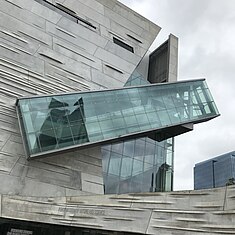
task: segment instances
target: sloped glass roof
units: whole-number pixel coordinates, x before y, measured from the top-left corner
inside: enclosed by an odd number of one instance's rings
[[[204,79],[199,80],[188,81],[151,85],[147,85],[110,90],[60,94],[44,96],[25,97],[17,99],[17,106],[19,121],[21,127],[25,148],[29,157],[34,157],[83,147],[105,143],[111,143],[116,141],[146,136],[159,132],[162,137],[164,133],[174,129],[173,135],[177,135],[182,133],[181,126],[187,124],[193,124],[209,120],[219,115],[216,106],[208,89]]]

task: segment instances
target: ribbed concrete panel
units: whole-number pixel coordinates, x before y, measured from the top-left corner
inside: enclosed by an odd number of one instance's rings
[[[112,15],[114,16],[109,18],[113,20],[111,21],[119,24],[122,25],[121,22],[124,24],[124,28],[137,35],[139,35],[141,41],[142,38],[149,40],[156,38],[156,37],[160,30],[160,27],[149,21],[145,18],[137,13],[132,11],[132,10],[116,0],[98,0],[96,1],[102,3],[105,7],[105,15]],[[123,33],[125,32],[124,30]]]
[[[157,26],[151,33],[151,39],[146,39],[134,30],[141,28],[141,33],[147,25],[152,25],[148,20],[140,18],[143,25],[138,26],[133,18],[139,18],[132,10],[128,10],[128,17],[120,16],[122,20],[126,19],[125,27],[119,25],[112,29],[110,17],[112,10],[98,1],[75,1],[71,0],[49,1],[54,4],[59,3],[75,12],[80,17],[96,27],[92,29],[83,22],[76,23],[65,16],[33,0],[0,0],[0,134],[0,178],[1,184],[0,193],[16,195],[47,196],[59,196],[98,193],[103,193],[101,154],[99,148],[86,149],[81,152],[76,151],[68,154],[59,155],[54,158],[47,158],[30,162],[26,160],[19,129],[16,118],[15,101],[17,97],[40,94],[49,94],[62,92],[81,91],[117,87],[122,87],[153,40],[159,30]],[[113,35],[118,38],[124,36],[123,40],[135,49],[136,53],[132,53],[113,43]],[[144,43],[139,43],[127,36],[130,32]],[[115,12],[115,21],[119,21],[117,12]],[[112,68],[122,70],[122,75]],[[134,28],[127,29],[127,25]],[[103,52],[98,55],[97,51]]]
[[[65,6],[71,9],[75,10],[75,11],[78,15],[83,16],[96,24],[98,24],[102,25],[107,28],[110,29],[110,19],[104,16],[104,6],[101,4],[95,1],[84,1],[86,2],[79,0],[81,1],[75,0],[67,0],[62,4]]]
[[[55,24],[60,20],[62,16],[56,12],[54,12],[47,8],[37,3],[36,1],[28,0],[20,1],[22,0],[12,0],[8,1],[5,1],[12,4],[16,6],[21,9],[26,10],[35,14],[37,18],[43,18],[47,21],[49,21]],[[31,21],[27,21],[25,22],[29,23]],[[33,24],[33,22],[30,23]]]
[[[165,193],[133,194],[128,195],[88,196],[43,198],[11,196],[2,195],[2,200],[1,204],[2,210],[1,218],[23,219],[38,222],[61,225],[65,225],[115,231],[123,231],[144,234],[235,234],[235,186],[207,190],[195,191],[188,191]]]

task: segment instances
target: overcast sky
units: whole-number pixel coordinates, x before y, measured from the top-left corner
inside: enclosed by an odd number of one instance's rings
[[[175,163],[174,190],[189,189],[193,189],[193,168],[195,163],[235,150],[235,46],[235,0],[135,0],[121,0],[121,2],[157,24],[162,28],[157,39],[152,47],[153,49],[167,39],[170,32],[179,38],[179,69],[178,80],[198,78],[205,78],[221,115],[221,116],[208,122],[194,126],[194,131],[187,133],[176,138],[175,155]]]

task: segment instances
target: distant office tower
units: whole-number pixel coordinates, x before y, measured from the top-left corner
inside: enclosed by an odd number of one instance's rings
[[[194,189],[206,189],[210,188],[221,187],[231,183],[233,178],[235,179],[235,151],[229,153],[227,153],[217,157],[201,162],[196,164],[194,168]]]

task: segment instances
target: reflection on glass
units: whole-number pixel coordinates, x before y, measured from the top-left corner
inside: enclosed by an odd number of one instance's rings
[[[102,146],[102,160],[105,190],[105,194],[116,194],[140,192],[173,191],[173,167],[174,149],[173,138],[158,142],[148,138],[139,138],[109,145]],[[185,101],[188,101],[189,92],[178,92],[175,97],[170,93],[165,93],[161,90],[158,91],[158,96],[156,96],[156,92],[148,88],[148,97],[152,97],[151,106],[144,106],[144,112],[139,108],[139,113],[146,113],[149,122],[150,122],[153,129],[159,127],[160,119],[157,111],[162,112],[167,108],[172,115],[168,115],[172,123],[183,122],[189,117],[189,109]],[[148,85],[149,83],[135,70],[124,86]],[[122,110],[127,125],[133,126],[133,128],[139,126],[133,110],[127,112]],[[130,101],[138,106],[139,102],[139,94],[134,89],[129,94]],[[117,156],[121,159],[121,171],[119,171],[119,175],[115,175],[113,166]],[[120,165],[115,165],[119,169]],[[205,102],[202,96],[202,102]],[[133,118],[129,117],[133,114]]]
[[[187,123],[195,123],[213,118],[218,115],[216,107],[208,92],[208,88],[203,80],[186,82],[172,83],[157,85],[150,85],[112,90],[70,94],[41,97],[21,98],[17,101],[22,127],[26,137],[27,148],[30,155],[41,155],[47,151],[60,150],[66,148],[80,147],[78,145],[91,144],[109,140],[113,140],[135,134],[153,131],[167,127]]]
[[[147,138],[134,139],[134,140],[117,143],[110,145],[106,145],[101,148],[103,157],[102,160],[105,189],[105,194],[116,194],[140,192],[156,192],[169,191],[173,190],[173,161],[174,153],[172,139],[170,139],[160,142]],[[117,149],[119,153],[115,152]]]

